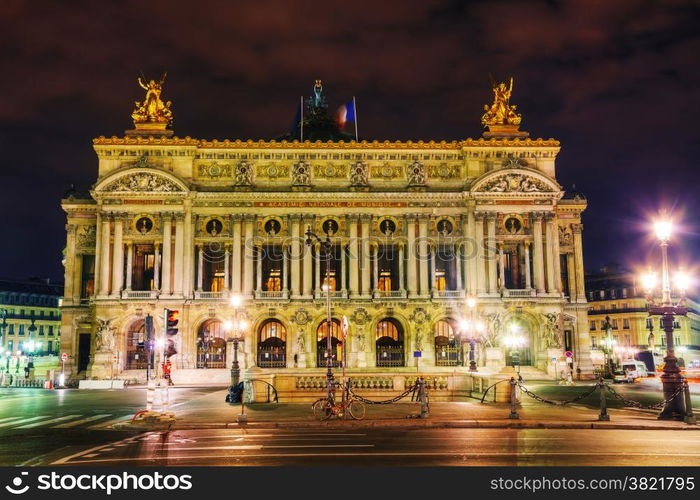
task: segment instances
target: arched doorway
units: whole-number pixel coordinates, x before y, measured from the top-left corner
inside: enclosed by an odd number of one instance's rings
[[[126,369],[146,369],[148,362],[148,355],[145,346],[145,320],[136,320],[130,324],[126,334]]]
[[[262,368],[282,368],[286,367],[286,329],[282,323],[275,319],[267,319],[260,327],[258,333],[258,366]]]
[[[332,319],[331,326],[331,366],[338,367],[343,361],[342,342],[340,322],[336,319]],[[323,320],[317,328],[317,367],[327,367],[327,344],[328,326],[327,321]]]
[[[510,366],[518,365],[521,366],[528,366],[532,364],[531,353],[531,349],[533,348],[531,331],[529,322],[521,318],[513,318],[506,323],[504,334],[501,339],[501,343],[505,350],[506,364]]]
[[[205,369],[214,368],[225,368],[226,362],[226,342],[224,336],[224,330],[221,321],[215,319],[211,319],[206,321],[199,327],[197,345],[197,368]]]
[[[404,366],[404,340],[403,329],[400,323],[393,319],[388,318],[381,321],[377,324],[375,340],[376,348],[376,367],[397,367]]]
[[[434,325],[435,366],[457,366],[459,363],[459,352],[460,346],[454,334],[455,322],[449,319],[438,320]]]

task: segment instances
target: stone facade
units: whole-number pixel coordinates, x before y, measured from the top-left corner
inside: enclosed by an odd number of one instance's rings
[[[222,327],[231,318],[247,318],[241,359],[244,373],[279,374],[294,372],[303,379],[324,373],[324,340],[326,262],[318,245],[305,244],[307,228],[333,244],[330,276],[333,318],[350,320],[344,350],[333,351],[350,372],[371,374],[467,372],[470,346],[480,371],[499,371],[511,358],[503,340],[515,331],[525,339],[520,361],[552,374],[569,349],[583,377],[592,374],[583,266],[581,214],[587,205],[584,197],[567,195],[556,181],[555,160],[560,147],[558,140],[493,138],[447,142],[246,142],[129,136],[95,139],[99,176],[88,196],[71,195],[61,202],[68,218],[61,347],[72,356],[70,370],[73,378],[143,378],[143,319],[151,314],[157,332],[162,331],[164,307],[180,311],[177,353],[172,359],[175,382],[226,382],[232,358],[230,336]],[[478,335],[460,330],[464,317],[487,325]],[[235,311],[228,298],[238,294],[243,301]],[[340,328],[335,327],[333,346],[343,344]],[[466,298],[476,298],[476,308],[468,309]],[[104,336],[110,339],[109,355],[105,355]]]

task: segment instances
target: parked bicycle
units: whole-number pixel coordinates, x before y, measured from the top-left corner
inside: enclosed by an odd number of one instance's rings
[[[364,418],[366,409],[365,404],[353,396],[346,394],[345,401],[336,402],[333,391],[328,396],[317,400],[312,405],[312,409],[314,417],[322,421],[327,420],[334,416],[342,419],[347,412],[353,419],[360,420]]]

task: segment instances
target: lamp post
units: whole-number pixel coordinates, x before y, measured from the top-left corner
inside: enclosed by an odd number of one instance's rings
[[[480,335],[484,330],[485,326],[483,322],[477,319],[476,309],[477,303],[475,298],[469,297],[466,302],[468,309],[468,318],[462,321],[460,331],[468,334],[468,341],[470,346],[469,357],[469,371],[474,372],[478,371],[475,355],[475,345],[477,341],[477,335]],[[460,360],[462,357],[462,347],[461,338],[460,336],[459,349]],[[462,359],[462,365],[464,364]]]
[[[323,251],[323,255],[326,262],[325,281],[326,303],[326,311],[327,315],[326,319],[327,327],[326,350],[327,380],[327,394],[329,401],[332,396],[333,388],[332,356],[331,345],[331,330],[332,326],[331,307],[330,275],[331,271],[332,246],[330,237],[327,233],[325,240],[323,240],[317,235],[311,231],[311,227],[309,225],[305,234],[306,238],[305,244],[309,247],[309,252],[314,240],[319,243]]]
[[[229,390],[232,395],[234,389],[240,382],[240,369],[238,359],[238,343],[244,339],[244,332],[248,325],[239,308],[241,303],[241,298],[236,295],[231,298],[230,303],[233,308],[233,319],[224,322],[224,328],[230,335],[228,340],[233,342],[233,360],[231,366],[231,386]]]
[[[605,355],[605,370],[604,374],[606,378],[613,378],[614,369],[612,353],[614,349],[616,342],[612,334],[612,327],[610,317],[606,316],[605,320],[602,326],[606,333],[605,338],[601,343],[603,347],[603,351]]]
[[[7,326],[7,320],[6,322],[7,313],[7,309],[0,309],[0,317],[2,318],[2,322],[0,324],[0,352],[5,352],[5,347],[6,343],[5,334]],[[7,367],[2,366],[0,369],[6,369],[9,373],[9,361],[7,361]],[[9,357],[10,353],[8,352],[7,356]]]
[[[673,229],[673,223],[667,219],[663,219],[656,222],[654,226],[661,250],[662,257],[661,280],[661,303],[657,302],[654,295],[657,290],[657,283],[656,274],[649,272],[642,277],[642,281],[647,297],[647,307],[650,316],[660,316],[662,328],[666,336],[666,355],[664,359],[664,368],[661,376],[664,398],[667,402],[658,417],[659,419],[674,420],[683,420],[685,415],[684,400],[679,394],[683,386],[683,380],[674,350],[674,342],[673,333],[675,317],[687,315],[687,308],[685,304],[685,290],[689,283],[687,276],[680,274],[676,276],[675,285],[681,296],[677,302],[672,300],[668,260],[668,245]]]

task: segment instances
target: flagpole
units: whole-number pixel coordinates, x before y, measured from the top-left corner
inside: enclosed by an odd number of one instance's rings
[[[301,116],[300,125],[300,137],[302,143],[303,141],[303,114],[303,96],[300,96],[300,118]]]
[[[354,115],[355,121],[354,119],[355,124],[356,142],[359,142],[358,129],[357,117],[356,102],[355,96],[353,96],[353,107]]]

